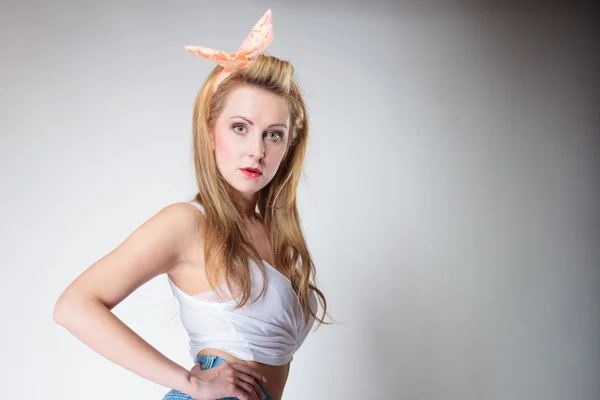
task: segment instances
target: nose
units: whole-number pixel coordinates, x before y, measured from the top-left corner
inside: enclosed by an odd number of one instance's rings
[[[252,139],[250,144],[249,145],[249,156],[254,159],[259,160],[263,158],[265,154],[265,149],[264,142],[260,134],[259,137],[258,139],[254,138]]]

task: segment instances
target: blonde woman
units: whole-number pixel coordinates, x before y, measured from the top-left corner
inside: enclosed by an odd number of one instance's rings
[[[294,79],[294,68],[290,63],[262,53],[272,38],[270,9],[256,26],[237,53],[227,54],[204,48],[187,48],[193,52],[219,63],[209,75],[196,98],[193,117],[194,160],[198,190],[193,200],[169,204],[139,227],[116,248],[86,270],[65,290],[56,303],[54,317],[59,324],[104,357],[140,376],[171,389],[162,399],[281,399],[293,358],[316,321],[323,324],[327,309],[325,297],[315,284],[315,269],[301,227],[296,201],[296,192],[304,160],[308,136],[308,118],[304,102]],[[182,322],[189,335],[190,354],[195,362],[190,371],[169,359],[145,341],[110,311],[145,282],[166,273],[171,290],[179,303]],[[323,312],[316,316],[319,303]]]

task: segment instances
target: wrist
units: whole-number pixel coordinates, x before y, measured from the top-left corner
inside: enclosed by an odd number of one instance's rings
[[[178,387],[174,387],[173,389],[192,397],[196,399],[197,398],[193,396],[197,396],[199,384],[198,383],[198,379],[193,376],[189,371],[185,371],[185,373]]]

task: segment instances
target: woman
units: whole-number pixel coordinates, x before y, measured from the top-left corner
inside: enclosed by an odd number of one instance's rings
[[[115,249],[83,272],[62,294],[55,307],[54,318],[80,340],[111,361],[147,379],[172,389],[163,399],[281,399],[292,359],[316,320],[325,324],[326,300],[315,284],[315,269],[302,232],[296,202],[296,191],[307,145],[308,121],[305,106],[293,77],[294,69],[290,63],[262,54],[272,39],[271,14],[270,9],[257,24],[238,52],[228,54],[201,47],[188,46],[187,50],[219,63],[207,78],[196,99],[193,122],[194,155],[198,192],[193,201],[170,204],[139,227]],[[189,371],[170,360],[132,331],[110,311],[141,285],[160,274],[167,274],[169,284],[181,307],[182,322],[190,337],[190,352],[196,364]],[[321,318],[316,315],[317,299],[322,308]]]

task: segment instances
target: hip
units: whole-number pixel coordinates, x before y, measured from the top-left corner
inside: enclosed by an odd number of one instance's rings
[[[224,358],[215,355],[209,354],[201,355],[195,358],[195,363],[200,363],[203,370],[205,370],[216,367],[220,365],[229,361]],[[166,393],[162,400],[194,400],[193,398],[185,394],[174,389],[172,389],[167,393]],[[259,385],[263,392],[265,396],[265,400],[274,400],[267,390],[259,383]],[[220,400],[238,400],[237,398],[227,397],[228,398],[217,399]]]
[[[274,399],[278,399],[281,398],[288,378],[290,367],[290,363],[282,365],[271,365],[252,361],[242,360],[225,351],[215,348],[207,348],[200,351],[196,356],[211,355],[219,357],[230,363],[245,366],[253,370],[266,377],[268,381],[264,386]]]

